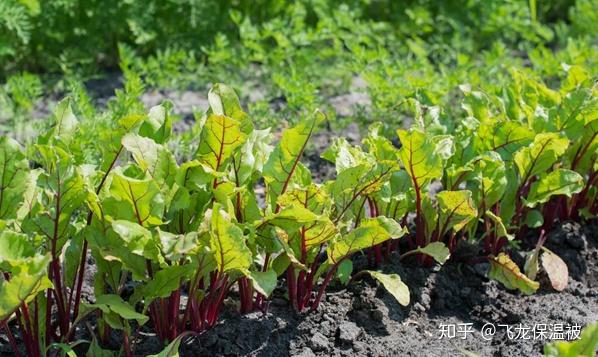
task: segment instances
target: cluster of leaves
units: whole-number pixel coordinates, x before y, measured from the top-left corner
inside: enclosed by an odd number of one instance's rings
[[[544,346],[544,356],[549,357],[572,357],[576,356],[585,357],[589,357],[595,355],[598,345],[598,323],[593,323],[588,325],[583,329],[579,340],[570,342],[563,341],[553,342]]]
[[[581,66],[563,66],[566,76],[558,90],[551,89],[540,81],[520,71],[512,70],[512,81],[496,94],[477,91],[468,86],[461,87],[465,95],[464,109],[468,117],[456,127],[454,153],[447,163],[443,185],[447,187],[470,189],[474,206],[479,208],[475,222],[465,227],[464,232],[471,238],[481,231],[485,252],[492,257],[490,275],[510,288],[516,288],[526,293],[534,292],[539,286],[534,280],[538,272],[539,255],[542,254],[542,265],[556,290],[563,290],[567,283],[567,267],[558,256],[544,247],[545,240],[555,221],[595,217],[597,213],[598,118],[595,79]],[[525,242],[535,247],[528,255],[524,275],[502,250],[508,242]],[[537,240],[527,241],[529,230],[537,230]]]
[[[231,88],[218,84],[208,93],[210,108],[201,119],[200,143],[192,160],[179,163],[167,148],[172,126],[169,102],[152,108],[148,114],[137,112],[130,93],[123,93],[113,106],[112,113],[124,112],[90,128],[73,114],[73,99],[65,99],[56,107],[54,126],[25,149],[7,136],[0,141],[0,211],[1,241],[0,324],[7,331],[16,353],[20,353],[8,324],[15,322],[25,342],[27,355],[38,356],[52,349],[71,351],[77,325],[93,312],[99,320],[92,347],[97,354],[113,330],[122,330],[124,354],[132,355],[131,335],[147,321],[162,341],[176,343],[178,335],[186,331],[200,332],[216,323],[224,300],[234,285],[238,285],[241,312],[264,309],[267,297],[271,294],[280,275],[287,274],[290,300],[297,309],[316,308],[328,284],[337,273],[346,278],[351,274],[350,255],[406,233],[392,218],[377,216],[356,221],[353,213],[361,196],[374,193],[379,185],[373,183],[356,194],[351,192],[361,166],[344,173],[354,181],[338,180],[316,185],[301,158],[309,140],[324,118],[318,111],[284,133],[276,145],[271,147],[271,131],[255,129]],[[81,295],[89,253],[96,262],[93,303],[86,303]],[[410,294],[397,276],[370,272],[406,304]],[[379,182],[397,163],[380,166]],[[124,288],[127,282],[134,281],[133,294],[126,294]],[[266,196],[258,194],[261,182],[265,183]],[[391,144],[381,142],[380,151]]]

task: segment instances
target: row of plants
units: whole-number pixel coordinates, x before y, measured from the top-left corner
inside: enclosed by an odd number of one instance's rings
[[[534,72],[550,81],[561,73],[560,63],[585,65],[591,73],[596,67],[596,48],[592,29],[595,0],[544,2],[471,1],[466,4],[452,1],[440,3],[418,0],[397,3],[390,1],[342,1],[315,0],[288,4],[278,0],[264,0],[257,6],[249,6],[247,2],[180,1],[169,3],[115,2],[110,6],[73,0],[46,2],[10,0],[0,5],[0,60],[6,73],[0,75],[0,132],[8,132],[23,142],[34,137],[40,125],[38,120],[48,103],[69,94],[80,95],[81,87],[78,82],[101,78],[114,71],[117,63],[125,63],[142,77],[148,89],[196,90],[203,94],[208,85],[224,78],[236,89],[256,123],[265,128],[287,120],[292,126],[307,113],[319,108],[326,111],[329,124],[337,129],[355,121],[365,127],[377,121],[385,122],[388,136],[411,115],[404,106],[396,106],[398,100],[413,98],[424,104],[441,106],[446,110],[460,111],[454,100],[457,85],[465,82],[491,90],[503,86],[509,77],[508,68],[531,66]],[[365,91],[372,103],[347,117],[337,115],[330,104],[331,96]],[[91,84],[91,96],[98,95]]]
[[[405,230],[391,219],[380,217],[364,219],[355,227],[347,222],[350,204],[333,214],[331,195],[346,195],[349,188],[341,181],[330,182],[327,189],[311,182],[311,174],[300,160],[310,137],[321,121],[323,114],[317,113],[285,133],[275,147],[271,146],[269,130],[255,130],[230,87],[216,85],[209,94],[211,108],[204,117],[195,159],[179,164],[165,145],[171,133],[172,120],[168,103],[152,108],[147,115],[131,113],[112,121],[100,131],[94,126],[96,137],[88,141],[72,110],[70,98],[60,103],[55,114],[55,126],[24,151],[14,139],[2,137],[2,182],[0,199],[2,223],[2,286],[0,290],[2,324],[15,348],[15,353],[20,353],[7,323],[15,321],[29,356],[41,355],[52,349],[71,350],[77,324],[91,314],[98,314],[97,335],[99,345],[104,344],[114,329],[122,330],[124,354],[132,356],[131,337],[148,319],[162,342],[174,341],[183,331],[201,332],[216,323],[224,300],[234,285],[238,286],[241,312],[263,309],[281,274],[297,275],[297,284],[289,288],[289,295],[296,300],[296,309],[316,308],[337,268],[353,254],[377,242],[402,236]],[[97,267],[94,285],[95,303],[82,303],[82,288],[89,253],[93,256]],[[268,194],[261,201],[254,191],[259,180],[267,182]],[[133,295],[123,298],[123,286],[132,279],[135,283]]]
[[[474,51],[498,39],[517,45],[521,42],[533,44],[552,40],[556,32],[571,24],[569,33],[591,33],[594,18],[591,10],[596,4],[594,0],[540,2],[470,1],[464,4],[458,0],[439,3],[422,0],[412,0],[403,2],[348,0],[341,1],[315,0],[289,3],[281,0],[239,1],[199,1],[186,0],[162,2],[119,1],[95,2],[76,0],[64,0],[48,2],[36,0],[5,0],[0,5],[0,78],[5,78],[9,73],[26,69],[35,72],[67,72],[94,73],[97,66],[115,66],[118,62],[117,44],[122,42],[134,46],[145,55],[163,51],[180,50],[191,51],[195,60],[202,61],[210,54],[211,45],[224,41],[236,44],[240,36],[246,36],[246,30],[262,27],[270,42],[285,41],[286,34],[278,37],[277,32],[290,23],[297,34],[307,40],[340,13],[348,13],[373,28],[389,33],[396,32],[400,39],[422,40],[440,47],[456,39],[460,48]]]
[[[124,355],[133,355],[135,337],[146,323],[172,351],[187,333],[200,333],[217,323],[225,299],[236,295],[240,313],[266,309],[268,296],[281,283],[294,310],[316,310],[332,280],[347,284],[366,273],[381,283],[403,305],[409,305],[409,290],[397,274],[383,274],[375,269],[387,259],[407,259],[426,266],[447,261],[459,243],[479,244],[479,256],[469,262],[487,259],[490,263],[489,277],[529,295],[540,288],[535,276],[544,269],[556,291],[565,289],[568,276],[566,264],[543,244],[555,221],[596,217],[598,210],[598,108],[595,79],[581,66],[569,66],[557,91],[525,73],[513,69],[511,81],[499,93],[487,93],[462,85],[464,118],[450,118],[441,108],[410,101],[418,109],[411,129],[398,129],[399,146],[394,144],[379,124],[372,126],[360,146],[350,145],[345,138],[337,138],[321,156],[335,165],[337,178],[323,182],[314,178],[302,159],[311,138],[326,116],[318,110],[283,132],[274,145],[272,131],[257,129],[230,87],[217,83],[208,94],[210,109],[197,119],[196,149],[191,160],[177,160],[170,147],[177,141],[172,132],[171,104],[166,102],[144,113],[134,84],[119,92],[107,113],[92,116],[93,120],[78,120],[74,112],[86,113],[86,100],[67,98],[56,107],[53,126],[24,148],[6,135],[0,139],[0,270],[0,323],[16,354],[22,354],[11,327],[17,327],[27,355],[37,356],[56,351],[71,353],[80,341],[79,326],[93,316],[98,321],[91,331],[90,354],[102,352],[114,330],[122,338]],[[82,293],[90,254],[95,262],[94,296],[85,298]],[[353,254],[367,254],[372,269],[353,273]],[[532,246],[522,270],[509,257],[509,252]]]
[[[591,73],[597,66],[595,40],[577,23],[593,21],[581,15],[594,13],[583,9],[592,7],[591,1],[579,1],[571,11],[571,24],[530,23],[527,3],[495,5],[503,11],[516,11],[519,24],[515,28],[551,28],[551,39],[516,42],[507,39],[517,34],[499,36],[495,34],[472,44],[468,29],[462,34],[454,28],[465,28],[439,14],[452,8],[449,3],[444,10],[425,9],[432,4],[418,7],[418,11],[406,9],[414,22],[420,16],[425,19],[440,18],[450,23],[452,37],[436,36],[433,29],[417,35],[395,26],[390,19],[371,19],[364,9],[343,5],[331,6],[318,5],[314,11],[309,4],[295,3],[285,9],[282,15],[259,22],[232,10],[234,26],[238,28],[238,39],[232,39],[221,33],[215,37],[214,43],[203,45],[200,57],[197,49],[187,50],[172,46],[147,57],[142,45],[135,45],[125,41],[114,44],[123,72],[134,70],[142,78],[147,90],[195,90],[203,94],[207,85],[223,78],[236,89],[256,124],[263,127],[277,125],[282,121],[294,126],[300,118],[319,107],[326,112],[328,125],[341,129],[349,123],[359,123],[362,128],[379,121],[385,122],[385,135],[392,136],[395,128],[408,120],[412,114],[409,106],[396,104],[406,98],[415,98],[420,103],[430,106],[439,106],[456,117],[461,110],[454,98],[461,96],[456,87],[464,81],[491,93],[509,82],[509,67],[523,67],[551,83],[562,77],[561,63],[585,66]],[[48,73],[12,72],[0,88],[0,131],[9,133],[23,142],[34,137],[40,125],[40,114],[52,99],[67,95],[85,96],[79,81],[103,77],[102,68],[95,68],[93,75],[86,75],[64,68],[64,75],[53,75]],[[351,115],[336,113],[331,103],[335,96],[357,92],[368,104],[354,108]],[[99,95],[92,83],[88,88],[92,97]],[[80,63],[74,60],[63,65],[81,68]],[[500,19],[513,18],[509,15],[500,15]],[[470,5],[475,8],[480,5],[475,2]],[[484,22],[479,27],[490,26]]]

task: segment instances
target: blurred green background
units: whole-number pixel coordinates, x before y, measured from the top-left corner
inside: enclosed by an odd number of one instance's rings
[[[225,82],[233,86],[256,121],[268,126],[291,121],[316,107],[328,109],[330,125],[342,127],[351,122],[367,125],[372,122],[400,123],[416,109],[411,99],[425,106],[441,106],[447,115],[459,110],[455,97],[460,95],[459,85],[466,84],[488,92],[498,92],[513,67],[527,71],[549,84],[556,83],[563,74],[563,64],[579,64],[595,75],[597,66],[598,0],[442,0],[316,0],[294,1],[272,0],[0,0],[0,131],[13,132],[32,125],[32,118],[43,117],[54,99],[69,95],[75,98],[81,115],[92,115],[98,98],[113,95],[114,88],[123,88],[132,96],[155,90],[193,91],[206,93],[210,83]],[[348,98],[354,110],[345,113],[333,105],[347,94],[361,93],[366,97]]]

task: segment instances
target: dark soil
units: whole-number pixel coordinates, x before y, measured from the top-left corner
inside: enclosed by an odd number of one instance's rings
[[[402,265],[394,255],[383,267],[384,271],[398,273],[411,289],[411,305],[403,308],[380,286],[368,279],[347,287],[332,286],[316,313],[297,314],[289,308],[282,289],[276,291],[266,314],[258,312],[239,317],[231,303],[219,324],[199,337],[189,338],[180,348],[181,356],[393,356],[397,355],[426,356],[465,355],[468,351],[485,356],[530,356],[541,355],[545,340],[509,340],[504,329],[500,329],[489,342],[481,337],[480,330],[486,323],[531,326],[538,324],[586,325],[598,319],[598,221],[583,225],[568,222],[559,226],[551,234],[547,246],[562,257],[570,271],[569,285],[564,292],[554,292],[545,280],[536,295],[528,296],[506,290],[499,283],[486,279],[487,263],[473,265],[450,262],[441,267],[421,268],[410,262]],[[440,324],[473,323],[473,333],[466,339],[440,339]],[[156,338],[147,335],[138,343],[137,354],[142,355],[159,352],[160,347]]]

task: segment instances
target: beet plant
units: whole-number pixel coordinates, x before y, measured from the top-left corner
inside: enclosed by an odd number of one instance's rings
[[[286,267],[286,282],[290,303],[298,311],[308,308],[316,310],[325,292],[326,288],[333,278],[337,277],[346,283],[350,278],[352,271],[352,264],[349,258],[355,253],[377,245],[389,239],[400,238],[404,232],[398,223],[385,217],[367,218],[362,219],[356,226],[351,225],[345,228],[334,223],[330,218],[331,208],[329,198],[321,186],[311,184],[304,188],[298,188],[288,192],[282,203],[287,210],[294,206],[315,216],[302,226],[291,227],[285,222],[280,222],[279,227],[284,227],[286,232],[282,233],[279,239],[284,248],[284,252],[276,258],[273,264],[278,269]],[[401,293],[409,296],[407,288],[403,283]],[[319,283],[320,277],[324,280]]]
[[[337,176],[336,180],[327,183],[328,191],[335,204],[333,206],[332,219],[337,224],[358,226],[361,220],[367,217],[372,218],[384,216],[406,224],[403,214],[407,214],[407,206],[400,206],[407,201],[398,202],[392,209],[392,216],[386,211],[391,209],[387,203],[391,200],[391,179],[400,169],[397,150],[388,139],[380,134],[380,124],[375,124],[370,127],[368,136],[363,140],[363,148],[351,145],[343,138],[338,139],[323,153],[322,157],[335,164]],[[382,263],[383,257],[392,251],[397,241],[387,241],[387,242],[375,245],[367,251],[371,266],[378,266]]]
[[[471,190],[444,190],[437,193],[433,199],[429,191],[431,184],[442,180],[447,161],[454,153],[453,137],[446,135],[433,135],[424,131],[422,127],[418,126],[407,130],[399,130],[398,134],[401,144],[399,152],[400,159],[406,173],[398,180],[404,180],[398,187],[408,187],[409,197],[414,201],[415,213],[415,239],[411,241],[410,248],[403,256],[417,254],[420,263],[430,265],[432,258],[441,263],[445,262],[456,245],[457,235],[477,214],[477,209],[473,204]]]

